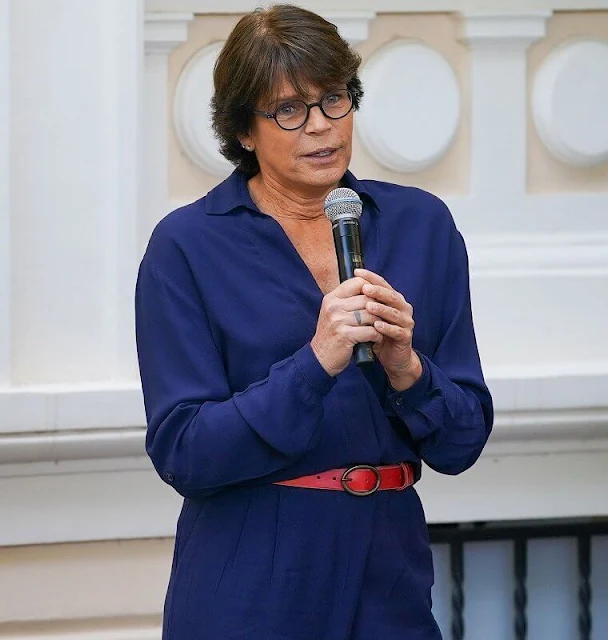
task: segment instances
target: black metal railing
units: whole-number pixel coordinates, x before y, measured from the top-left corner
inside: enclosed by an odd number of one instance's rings
[[[526,640],[528,625],[527,609],[528,605],[527,583],[528,571],[528,542],[533,539],[570,538],[576,540],[578,564],[578,620],[579,640],[591,640],[592,624],[591,606],[592,602],[591,575],[592,568],[591,545],[593,536],[608,536],[608,520],[593,521],[497,524],[482,523],[449,525],[430,525],[429,531],[432,544],[449,545],[451,592],[451,640],[465,640],[465,588],[464,551],[467,543],[490,541],[512,542],[513,548],[513,570],[514,582],[513,605],[513,627],[516,640]]]

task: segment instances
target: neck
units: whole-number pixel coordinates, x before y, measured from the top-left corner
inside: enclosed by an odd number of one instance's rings
[[[310,221],[325,218],[323,207],[327,194],[338,185],[334,185],[325,188],[313,189],[307,192],[290,188],[279,183],[271,177],[258,173],[248,183],[249,189],[253,199],[262,211],[276,218],[287,221],[304,220]]]

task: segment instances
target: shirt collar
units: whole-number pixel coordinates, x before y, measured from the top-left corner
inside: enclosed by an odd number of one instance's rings
[[[242,207],[256,211],[258,210],[249,193],[247,186],[247,176],[237,168],[229,177],[209,192],[205,200],[205,207],[207,215],[223,215]],[[353,190],[378,211],[378,205],[365,184],[357,179],[348,169],[342,178],[342,185]]]

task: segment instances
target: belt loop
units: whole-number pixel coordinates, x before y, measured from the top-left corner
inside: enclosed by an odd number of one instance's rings
[[[396,491],[402,491],[409,487],[409,486],[413,485],[413,478],[410,474],[410,466],[403,462],[400,462],[399,465],[403,470],[404,482],[402,486],[396,489]]]

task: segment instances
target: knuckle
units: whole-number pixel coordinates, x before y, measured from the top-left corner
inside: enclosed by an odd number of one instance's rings
[[[336,327],[336,333],[339,337],[343,339],[347,337],[349,332],[349,328],[345,325],[341,324]]]

